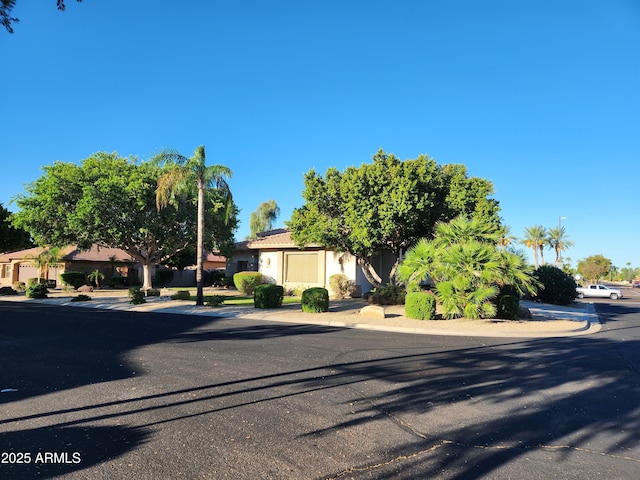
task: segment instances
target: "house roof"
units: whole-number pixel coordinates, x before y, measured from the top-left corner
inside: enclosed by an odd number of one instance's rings
[[[129,261],[132,257],[123,250],[116,248],[103,247],[93,244],[89,250],[82,250],[75,246],[69,246],[60,249],[60,257],[61,261],[91,261],[106,262],[110,261],[110,257],[114,257],[119,261]],[[0,254],[0,263],[8,263],[14,261],[22,260],[37,256],[45,249],[42,247],[35,247],[33,248]]]
[[[291,231],[286,228],[282,228],[258,233],[257,238],[240,242],[235,244],[236,250],[250,250],[273,249],[285,249],[299,248],[292,237]],[[320,247],[320,245],[314,244],[309,244],[304,247]]]

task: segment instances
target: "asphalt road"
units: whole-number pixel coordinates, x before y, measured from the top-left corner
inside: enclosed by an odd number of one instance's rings
[[[232,319],[65,308],[22,302],[0,302],[0,478],[118,479],[122,478],[347,479],[502,479],[515,478],[538,479],[637,479],[640,475],[640,295],[634,294],[620,301],[594,301],[604,323],[602,332],[582,337],[539,339],[502,339],[411,335]]]

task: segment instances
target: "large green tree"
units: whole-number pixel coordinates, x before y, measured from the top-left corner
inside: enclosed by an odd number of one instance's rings
[[[12,24],[19,23],[19,19],[10,15],[12,15],[12,11],[16,4],[16,0],[0,0],[0,23],[10,34],[14,33],[13,29]],[[58,10],[64,11],[66,9],[65,0],[57,0],[57,6]],[[75,0],[80,3],[83,0]]]
[[[28,248],[32,246],[32,242],[29,234],[25,229],[15,228],[11,225],[11,213],[0,202],[0,253],[18,250]]]
[[[577,265],[577,271],[586,279],[595,282],[607,275],[612,269],[612,264],[611,260],[598,253],[597,255],[593,255],[579,261]]]
[[[423,237],[431,238],[436,222],[449,220],[460,214],[472,214],[498,225],[499,203],[489,197],[493,192],[491,181],[468,176],[464,165],[440,165],[426,155],[404,161],[380,149],[373,157],[373,163],[347,168],[343,173],[334,168],[328,169],[324,177],[311,170],[304,175],[304,205],[294,211],[288,225],[297,244],[302,246],[311,242],[354,255],[368,280],[373,286],[380,286],[384,281],[373,259],[384,252],[392,252],[396,259],[389,276],[393,283],[401,254]]]
[[[435,291],[446,318],[464,317],[469,318],[493,317],[497,311],[493,300],[502,288],[508,285],[520,293],[535,293],[535,282],[527,272],[524,257],[500,247],[500,242],[504,232],[494,224],[478,218],[468,218],[463,215],[448,222],[437,223],[435,236],[432,240],[422,239],[409,250],[399,266],[398,275],[399,279],[407,283],[410,289],[426,279],[435,284]]]
[[[194,152],[193,157],[186,157],[174,151],[164,151],[156,159],[168,165],[169,170],[161,176],[158,182],[156,193],[156,204],[159,211],[170,205],[179,208],[180,198],[195,198],[197,206],[197,234],[196,255],[197,259],[196,280],[197,291],[196,305],[204,305],[203,286],[203,269],[205,241],[205,198],[209,192],[214,192],[207,197],[216,199],[214,208],[222,213],[223,221],[230,225],[235,213],[235,209],[229,187],[226,181],[232,174],[231,170],[222,164],[206,166],[206,155],[204,146],[199,146]]]
[[[151,266],[196,243],[195,219],[197,210],[192,198],[176,198],[175,203],[180,205],[179,209],[174,206],[158,211],[156,207],[156,193],[158,178],[169,169],[154,162],[139,162],[134,158],[123,158],[114,153],[98,152],[79,163],[59,162],[44,167],[44,174],[26,188],[27,193],[16,200],[20,210],[14,216],[14,225],[30,232],[37,244],[58,246],[75,245],[85,248],[95,244],[122,249],[143,265],[143,289],[151,288]],[[235,223],[231,222],[228,227],[231,231],[219,233],[218,237],[232,242]],[[217,218],[220,214],[210,207],[207,214],[218,227],[226,224]]]
[[[280,213],[280,209],[275,200],[272,199],[265,202],[262,202],[255,211],[250,214],[250,233],[248,237],[249,239],[253,239],[257,237],[258,233],[273,229],[274,223]]]

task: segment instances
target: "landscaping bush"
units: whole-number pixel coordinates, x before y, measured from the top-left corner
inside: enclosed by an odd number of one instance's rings
[[[224,296],[218,295],[214,295],[207,298],[206,305],[210,307],[216,307],[222,304],[225,300]]]
[[[154,285],[159,287],[163,287],[170,283],[174,276],[174,271],[166,269],[160,269],[156,271],[154,278],[153,277],[152,281]]]
[[[239,272],[234,274],[233,278],[234,284],[237,290],[242,293],[246,295],[253,295],[256,286],[262,284],[263,278],[262,274],[259,272],[247,271]]]
[[[205,285],[211,285],[217,287],[224,286],[223,280],[225,279],[225,270],[215,269],[213,270],[205,270],[203,273],[203,281]]]
[[[301,300],[302,306],[302,311],[312,313],[328,312],[329,308],[329,297],[328,290],[321,287],[313,287],[315,288],[310,288],[303,291]]]
[[[502,287],[493,302],[496,307],[496,317],[502,319],[515,320],[519,318],[520,304],[520,295],[515,287],[507,284]]]
[[[26,290],[26,284],[23,282],[16,282],[13,284],[13,288],[18,292],[25,292]]]
[[[190,292],[187,290],[180,290],[171,296],[171,299],[176,300],[190,300],[191,298]]]
[[[430,320],[435,318],[436,314],[436,300],[433,294],[426,292],[411,292],[406,294],[405,301],[405,313],[408,318],[420,320]]]
[[[146,303],[146,301],[144,297],[145,295],[143,291],[138,287],[131,287],[128,291],[128,295],[130,299],[130,303],[135,305],[139,304]]]
[[[577,297],[576,289],[577,285],[573,277],[555,266],[547,265],[543,265],[532,272],[533,277],[542,284],[534,298],[544,303],[562,305],[568,305],[574,302]]]
[[[59,275],[61,281],[63,285],[67,285],[72,287],[75,289],[85,284],[86,278],[85,273],[77,271],[67,271]]]
[[[123,287],[128,285],[128,281],[127,277],[122,276],[118,275],[115,275],[109,280],[108,285],[110,288]]]
[[[92,300],[90,296],[84,294],[80,294],[75,297],[72,298],[71,301],[72,302],[88,301]]]
[[[46,280],[43,278],[30,278],[28,280],[27,278],[27,283],[26,285],[28,289],[31,286],[38,284],[44,284]]]
[[[39,283],[35,283],[28,287],[26,291],[26,297],[29,298],[38,299],[47,298],[48,289],[45,284]],[[37,280],[39,279],[34,279]]]
[[[255,308],[277,308],[282,306],[284,294],[284,287],[280,285],[266,284],[256,286],[254,294],[254,304]]]
[[[368,296],[368,301],[370,304],[381,305],[402,305],[405,303],[406,289],[404,286],[392,285],[377,288]]]
[[[350,296],[354,289],[355,289],[354,282],[348,279],[348,277],[344,274],[336,274],[329,277],[329,285],[331,290],[336,297],[342,299]]]
[[[14,295],[18,295],[18,292],[11,287],[6,286],[4,287],[0,287],[0,296],[7,296]]]
[[[152,288],[147,290],[146,291],[145,293],[147,297],[159,297],[161,293],[159,289],[156,289]]]
[[[497,297],[496,308],[496,312],[497,318],[503,319],[514,320],[518,319],[519,314],[520,310],[520,300],[518,296],[510,295],[500,295]]]

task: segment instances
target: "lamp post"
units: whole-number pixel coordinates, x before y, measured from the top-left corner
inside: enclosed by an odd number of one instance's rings
[[[558,241],[560,241],[561,231],[561,224],[562,220],[568,218],[565,216],[559,216],[558,219]],[[559,268],[562,268],[563,263],[562,262],[562,250],[561,245],[558,245],[558,260]]]

